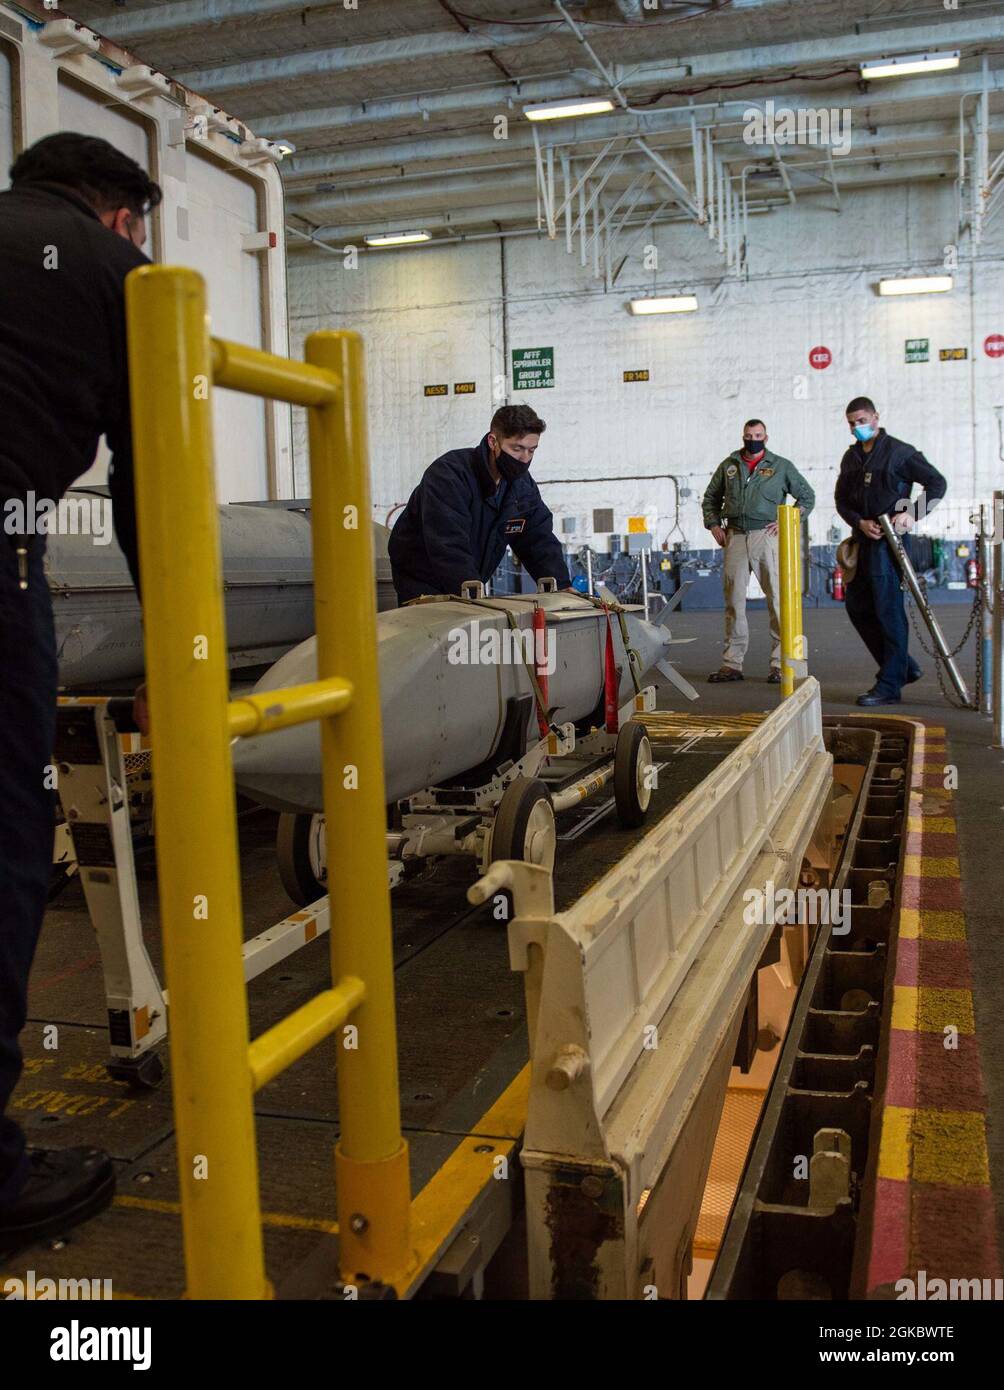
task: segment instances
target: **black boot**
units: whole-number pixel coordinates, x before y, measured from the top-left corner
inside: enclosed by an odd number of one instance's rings
[[[856,701],[857,705],[866,707],[882,705],[898,704],[901,702],[899,694],[886,693],[876,688],[860,696]]]
[[[10,1251],[43,1237],[60,1234],[96,1214],[109,1205],[115,1193],[115,1174],[111,1159],[101,1150],[81,1146],[62,1150],[33,1150],[28,1155],[31,1166],[29,1177],[14,1203],[0,1208],[0,1251]]]

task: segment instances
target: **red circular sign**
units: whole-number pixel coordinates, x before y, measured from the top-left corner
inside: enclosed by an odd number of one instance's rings
[[[832,353],[826,346],[815,346],[810,350],[809,357],[809,364],[815,369],[822,370],[828,367],[832,361]]]
[[[987,355],[993,358],[1004,356],[1004,335],[998,334],[991,334],[984,340],[984,350]]]

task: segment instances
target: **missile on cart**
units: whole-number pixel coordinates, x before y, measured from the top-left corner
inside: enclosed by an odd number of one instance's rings
[[[68,690],[91,690],[110,683],[142,679],[144,665],[141,611],[124,557],[112,534],[107,489],[76,489],[67,494],[65,513],[75,527],[62,526],[47,537],[46,568],[53,605],[61,688]],[[266,666],[312,633],[314,626],[309,500],[268,503],[231,503],[218,507],[229,662],[231,669]],[[387,556],[387,529],[374,523],[378,608],[393,607],[395,599]]]
[[[552,724],[603,725],[608,629],[619,677],[618,706],[628,701],[646,673],[657,668],[689,699],[698,694],[667,660],[671,637],[664,625],[644,621],[639,607],[611,612],[586,597],[563,591],[468,601],[449,597],[424,600],[378,615],[377,627],[386,799],[389,804],[450,780],[485,783],[498,765],[520,759],[540,734],[531,673],[540,663],[547,676],[547,711]],[[232,749],[238,789],[254,799],[285,812],[320,812],[323,808],[319,725],[315,722],[240,741]],[[312,637],[283,656],[254,687],[263,693],[316,680],[316,638]],[[546,627],[538,639],[533,632],[533,608],[543,610]]]

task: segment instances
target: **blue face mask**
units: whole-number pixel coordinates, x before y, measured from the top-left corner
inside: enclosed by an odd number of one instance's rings
[[[861,424],[853,426],[853,432],[856,438],[861,442],[866,442],[872,438],[875,434],[876,430],[874,426],[866,424]]]

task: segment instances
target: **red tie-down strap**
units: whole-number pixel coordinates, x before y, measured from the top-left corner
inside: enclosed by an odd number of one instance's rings
[[[546,611],[539,605],[535,605],[533,612],[533,624],[535,671],[540,694],[537,710],[538,726],[541,737],[547,737],[549,730],[546,714],[549,696],[547,664],[547,642]]]
[[[615,660],[610,613],[607,609],[607,631],[606,636],[604,689],[605,695],[605,725],[607,734],[617,734],[619,726],[619,704],[618,700],[619,680]]]

